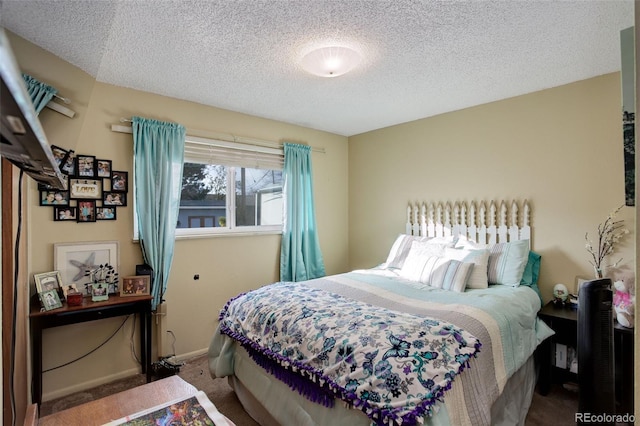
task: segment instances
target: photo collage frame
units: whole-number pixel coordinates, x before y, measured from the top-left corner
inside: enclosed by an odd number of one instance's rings
[[[70,221],[80,223],[86,223],[107,220],[116,220],[118,207],[127,206],[129,182],[129,175],[127,171],[113,170],[112,160],[98,158],[92,155],[77,154],[72,150],[68,150],[52,144],[51,148],[55,159],[63,175],[65,190],[60,190],[45,184],[38,184],[40,206],[52,207],[54,221]]]

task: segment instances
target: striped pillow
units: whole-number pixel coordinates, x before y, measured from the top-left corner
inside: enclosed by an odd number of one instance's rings
[[[463,262],[474,263],[473,267],[467,283],[466,288],[480,289],[484,288],[488,288],[488,265],[490,254],[489,250],[485,249],[449,248],[445,248],[445,257]]]
[[[473,269],[475,267],[473,263],[462,262],[455,260],[448,260],[448,265],[446,270],[436,271],[440,273],[433,274],[430,280],[430,285],[445,290],[460,292],[464,292]]]
[[[413,242],[408,255],[402,267],[399,272],[400,276],[406,279],[430,285],[434,287],[452,291],[461,292],[465,290],[468,279],[473,267],[473,263],[466,263],[451,259],[435,255],[430,255],[431,247],[423,242]]]
[[[530,240],[520,240],[503,243],[489,244],[485,245],[477,244],[468,240],[459,239],[457,245],[469,248],[485,248],[489,250],[488,276],[488,284],[497,284],[511,286],[515,287],[519,286],[528,260]]]

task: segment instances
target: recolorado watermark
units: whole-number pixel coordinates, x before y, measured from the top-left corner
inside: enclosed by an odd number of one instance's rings
[[[583,413],[577,412],[574,419],[576,423],[629,423],[633,424],[635,420],[634,414],[626,413],[628,414],[619,414],[587,413]]]

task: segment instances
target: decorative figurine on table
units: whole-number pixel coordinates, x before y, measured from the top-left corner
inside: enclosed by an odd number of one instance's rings
[[[108,300],[110,289],[114,289],[114,293],[117,287],[118,279],[118,274],[113,267],[107,263],[99,265],[96,269],[86,271],[85,276],[90,276],[90,282],[86,284],[87,291],[92,297],[92,301],[103,301]]]
[[[566,303],[569,296],[568,288],[563,284],[559,283],[554,286],[553,293],[554,298],[553,301],[556,306],[562,306]]]

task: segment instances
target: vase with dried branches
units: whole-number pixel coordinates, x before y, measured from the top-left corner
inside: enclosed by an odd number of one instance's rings
[[[616,220],[618,214],[624,205],[622,205],[612,212],[603,222],[598,225],[598,240],[595,244],[589,237],[588,231],[585,235],[586,247],[591,256],[589,263],[593,266],[596,279],[604,278],[604,268],[615,267],[622,261],[622,258],[613,263],[605,264],[605,259],[610,255],[614,253],[615,246],[623,236],[630,232],[623,227],[623,220]]]

